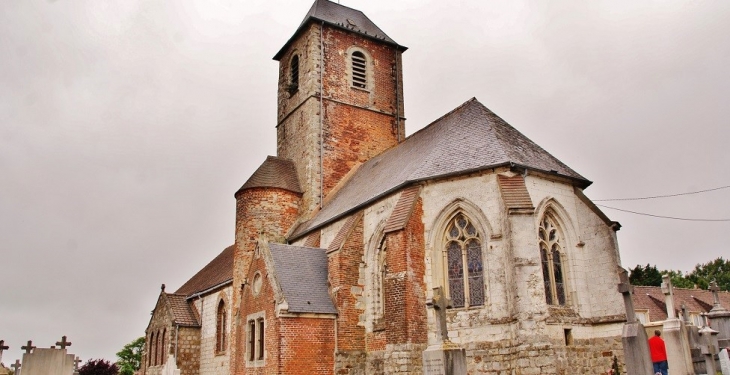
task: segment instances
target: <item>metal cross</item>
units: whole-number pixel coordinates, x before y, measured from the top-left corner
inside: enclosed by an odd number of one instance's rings
[[[442,287],[433,288],[433,296],[431,300],[427,302],[427,306],[433,307],[435,311],[438,321],[438,325],[439,331],[438,335],[442,343],[445,342],[449,342],[448,335],[448,331],[446,317],[446,309],[451,307],[451,301],[447,298],[443,292]]]
[[[25,350],[26,354],[30,354],[32,351],[32,350],[36,348],[36,346],[33,346],[31,340],[28,340],[27,345],[20,348],[23,350]]]
[[[714,301],[714,305],[716,306],[720,305],[720,302],[718,292],[720,289],[717,284],[715,280],[714,280],[710,283],[709,290],[712,292]]]
[[[17,360],[16,361],[13,365],[9,366],[12,367],[14,370],[14,374],[18,375],[19,373],[18,371],[21,366],[20,360],[15,359]]]
[[[619,276],[620,282],[618,285],[618,290],[623,296],[627,319],[627,323],[632,323],[636,321],[636,318],[633,303],[632,297],[633,291],[633,287],[630,283],[628,274],[628,270],[622,269],[619,272]]]
[[[60,348],[60,349],[64,349],[67,347],[72,345],[72,343],[67,341],[67,336],[62,336],[62,340],[60,342],[56,342],[56,345],[61,347]]]
[[[79,365],[83,361],[77,356],[74,361],[74,368],[77,372],[79,368],[78,364]]]
[[[3,351],[8,350],[9,348],[9,346],[6,346],[4,340],[0,340],[0,363],[2,363],[2,357]]]

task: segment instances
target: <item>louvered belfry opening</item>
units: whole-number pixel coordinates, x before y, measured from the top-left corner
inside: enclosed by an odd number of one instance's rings
[[[357,51],[352,54],[352,85],[359,88],[366,89],[366,59],[364,53]]]
[[[297,91],[299,84],[299,56],[295,55],[291,60],[290,73],[290,91]]]

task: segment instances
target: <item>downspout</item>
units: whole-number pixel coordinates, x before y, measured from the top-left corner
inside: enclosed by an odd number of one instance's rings
[[[334,322],[334,348],[333,369],[333,373],[336,373],[337,367],[337,363],[338,343],[338,319],[339,318],[335,317]]]
[[[320,140],[320,193],[319,209],[323,208],[323,197],[324,193],[323,188],[323,177],[324,173],[323,166],[323,143],[324,139],[323,130],[323,118],[324,114],[323,109],[323,77],[324,65],[323,42],[323,35],[324,21],[322,21],[320,28],[320,122],[319,126]]]
[[[398,56],[398,49],[396,46],[395,51],[395,78],[396,100],[396,123],[397,141],[398,145],[401,141],[400,124],[400,101],[399,82],[399,78],[400,74]]]
[[[175,338],[175,363],[177,367],[178,365],[178,354],[179,350],[178,346],[179,328],[179,324],[176,323]]]

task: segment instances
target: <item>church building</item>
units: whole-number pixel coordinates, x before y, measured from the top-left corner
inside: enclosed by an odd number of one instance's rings
[[[176,367],[182,375],[213,374],[423,374],[422,352],[441,340],[440,315],[445,314],[448,342],[465,350],[469,374],[574,374],[605,373],[615,356],[622,360],[621,332],[626,312],[618,289],[620,261],[616,233],[619,227],[582,193],[593,183],[547,152],[473,97],[407,138],[405,130],[402,55],[408,48],[396,42],[360,11],[326,0],[316,0],[293,35],[273,57],[279,64],[276,156],[268,156],[236,193],[235,242],[174,293],[161,292],[146,334],[148,342],[142,374],[157,375]]]

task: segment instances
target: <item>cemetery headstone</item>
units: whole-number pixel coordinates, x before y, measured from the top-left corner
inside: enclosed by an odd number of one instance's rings
[[[714,301],[713,307],[707,315],[709,319],[711,327],[718,332],[717,337],[721,347],[730,346],[730,311],[721,305],[718,293],[720,289],[714,279],[710,284],[709,290],[712,292]]]
[[[721,370],[722,375],[730,375],[730,356],[726,347],[725,349],[721,350],[718,355],[720,364]]]
[[[449,340],[446,316],[446,309],[450,306],[450,302],[446,297],[441,287],[433,288],[433,296],[431,300],[427,302],[427,306],[433,308],[437,322],[437,343],[428,347],[422,354],[423,375],[466,375],[467,371],[465,350]]]
[[[701,344],[700,349],[705,361],[705,369],[707,374],[717,374],[717,369],[716,364],[714,358],[717,353],[717,348],[716,344],[713,339],[713,335],[717,335],[717,332],[708,327],[703,327],[699,332],[701,336]]]
[[[5,345],[5,341],[4,340],[0,340],[0,363],[2,363],[2,357],[3,351],[8,350],[9,348],[9,346]]]
[[[665,296],[665,300],[668,318],[664,321],[663,328],[663,333],[670,371],[674,374],[694,374],[694,370],[686,328],[683,322],[677,318],[674,310],[673,289],[669,275],[664,275],[661,289]]]
[[[30,354],[36,347],[32,345],[32,341],[30,340],[29,339],[27,343],[25,346],[21,346],[21,349],[25,351],[26,354]]]
[[[626,370],[628,374],[645,375],[654,375],[653,366],[651,361],[646,332],[642,324],[636,318],[632,300],[633,288],[629,281],[628,272],[623,268],[619,274],[620,283],[618,285],[618,290],[623,296],[625,306],[627,321],[624,325],[622,335],[622,340],[624,351]]]
[[[22,366],[19,359],[18,361],[16,358],[16,362],[12,365],[11,364],[11,368],[13,368],[13,371],[15,375],[20,375],[20,369]]]

